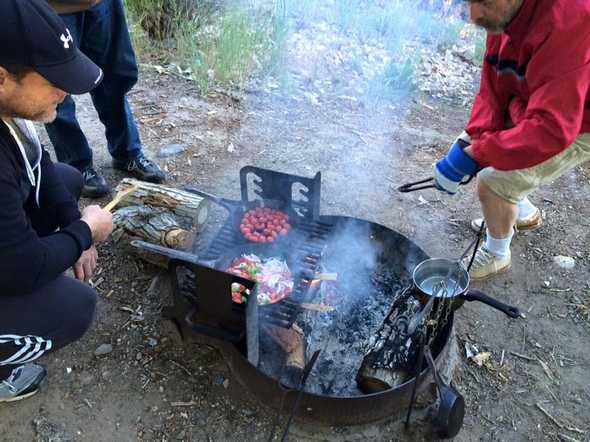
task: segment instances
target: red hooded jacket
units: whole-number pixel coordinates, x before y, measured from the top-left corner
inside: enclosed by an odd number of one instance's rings
[[[479,91],[475,99],[469,121],[465,129],[472,139],[472,147],[475,160],[483,167],[491,166],[499,170],[511,170],[532,167],[552,157],[569,147],[579,133],[590,132],[590,0],[524,0],[522,7],[502,34],[488,34]],[[505,122],[509,116],[515,126],[506,130]]]

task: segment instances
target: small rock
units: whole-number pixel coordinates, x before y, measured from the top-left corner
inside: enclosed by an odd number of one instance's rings
[[[222,384],[225,389],[227,389],[229,386],[229,381],[230,380],[226,379],[222,382],[224,383]]]
[[[90,374],[83,374],[80,378],[80,383],[85,386],[88,385],[92,384],[94,381],[94,376]]]
[[[101,344],[95,351],[94,353],[96,357],[102,356],[108,354],[112,352],[113,348],[111,344]]]
[[[136,355],[136,360],[139,361],[141,360],[143,356],[141,352],[138,352]]]
[[[161,158],[171,157],[179,154],[185,151],[186,150],[186,146],[182,144],[170,144],[160,148],[160,149],[157,156]]]
[[[573,269],[575,266],[575,259],[571,257],[559,255],[558,256],[554,256],[553,261],[560,267],[566,269]]]
[[[45,417],[40,416],[33,419],[33,423],[36,436],[36,440],[40,441],[63,442],[72,442],[74,439],[65,430],[64,425],[58,423],[58,424],[48,421]]]
[[[214,384],[217,385],[221,386],[225,382],[225,378],[221,375],[216,375],[214,379],[213,380]]]

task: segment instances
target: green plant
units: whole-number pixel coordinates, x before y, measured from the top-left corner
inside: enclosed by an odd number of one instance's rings
[[[190,66],[193,77],[204,93],[213,82],[226,86],[242,86],[254,72],[263,70],[271,65],[271,59],[280,57],[281,49],[274,40],[284,40],[285,33],[281,23],[277,24],[274,14],[253,11],[242,8],[235,8],[219,16],[214,25],[199,28],[194,21],[186,21],[177,28],[176,43],[178,57]]]

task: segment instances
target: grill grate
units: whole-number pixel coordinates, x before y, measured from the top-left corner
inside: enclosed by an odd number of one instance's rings
[[[319,172],[313,179],[247,166],[240,171],[242,201],[237,201],[218,198],[195,189],[188,190],[208,197],[228,210],[228,218],[206,249],[198,258],[201,263],[208,263],[206,270],[201,264],[189,263],[183,267],[189,271],[175,272],[176,284],[178,295],[188,299],[195,307],[196,316],[209,325],[216,322],[215,311],[226,318],[241,318],[242,326],[246,327],[246,309],[244,305],[231,303],[231,311],[220,312],[218,305],[222,298],[231,297],[231,282],[238,282],[240,278],[228,274],[216,266],[235,251],[252,244],[243,237],[239,229],[240,222],[246,211],[254,207],[274,207],[286,212],[289,216],[292,227],[288,237],[268,246],[289,250],[290,267],[293,274],[294,287],[289,297],[275,304],[261,306],[256,309],[260,322],[286,328],[290,328],[301,311],[301,303],[310,302],[315,292],[309,288],[317,271],[333,225],[319,221],[320,179]],[[203,277],[195,276],[195,273],[207,274],[207,282],[202,283]],[[226,286],[219,282],[224,280],[228,281]],[[204,331],[203,327],[197,327],[200,332]]]

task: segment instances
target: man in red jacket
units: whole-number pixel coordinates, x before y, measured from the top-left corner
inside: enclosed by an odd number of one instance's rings
[[[528,199],[528,195],[541,186],[549,183],[590,158],[590,2],[583,0],[469,0],[471,20],[488,31],[479,92],[475,98],[470,118],[464,132],[453,145],[445,158],[436,163],[435,180],[439,189],[454,195],[460,182],[478,172],[478,194],[487,228],[487,239],[477,254],[471,270],[471,279],[480,280],[508,270],[511,265],[510,244],[515,226],[519,230],[538,228],[542,222],[540,212]],[[482,219],[473,221],[472,228],[479,228]]]

